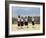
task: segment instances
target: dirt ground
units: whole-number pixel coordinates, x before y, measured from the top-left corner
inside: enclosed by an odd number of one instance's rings
[[[21,25],[19,28],[17,24],[12,24],[12,31],[20,31],[24,30],[25,31],[26,30],[27,31],[31,30],[29,31],[34,30],[40,30],[40,24],[35,24],[34,26],[30,23],[29,22],[28,26],[26,26],[24,25],[21,29]]]

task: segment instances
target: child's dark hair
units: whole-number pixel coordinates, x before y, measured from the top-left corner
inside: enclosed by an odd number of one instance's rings
[[[20,18],[20,16],[17,17]]]

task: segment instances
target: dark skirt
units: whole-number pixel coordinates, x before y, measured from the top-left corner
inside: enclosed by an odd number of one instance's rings
[[[21,22],[21,26],[23,26],[23,22]]]
[[[32,21],[32,25],[34,25],[34,21]]]
[[[18,26],[20,26],[20,22],[18,22]]]
[[[28,24],[28,22],[25,22],[25,26],[29,25]]]

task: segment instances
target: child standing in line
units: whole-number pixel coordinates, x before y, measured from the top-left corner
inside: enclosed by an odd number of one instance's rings
[[[18,29],[20,26],[20,16],[18,16]]]
[[[24,25],[23,21],[24,23],[23,17],[21,17],[21,27],[22,29]]]
[[[28,29],[28,18],[26,16],[25,21],[25,27],[26,25]]]
[[[34,17],[32,17],[32,24],[34,28]]]

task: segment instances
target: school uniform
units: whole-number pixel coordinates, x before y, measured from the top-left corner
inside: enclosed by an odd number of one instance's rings
[[[23,19],[21,17],[21,26],[23,26]]]
[[[29,25],[28,24],[28,19],[26,17],[25,22],[25,26]]]
[[[18,18],[18,26],[20,26],[20,18]]]
[[[32,25],[34,25],[34,18],[32,18]]]

